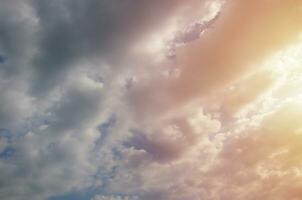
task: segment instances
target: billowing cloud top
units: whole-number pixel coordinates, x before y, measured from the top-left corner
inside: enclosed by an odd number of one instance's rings
[[[250,200],[263,199],[270,200],[299,200],[302,195],[302,121],[302,1],[295,0],[122,0],[0,0],[0,199],[9,200],[219,200]]]

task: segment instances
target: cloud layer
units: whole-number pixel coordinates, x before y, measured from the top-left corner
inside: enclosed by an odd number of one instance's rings
[[[238,200],[242,199],[295,200],[301,197],[301,122],[301,96],[302,16],[302,3],[296,0],[281,1],[265,0],[190,1],[98,0],[2,0],[0,7],[0,199],[11,200],[46,200],[74,198],[92,200]],[[71,197],[82,192],[81,197]]]

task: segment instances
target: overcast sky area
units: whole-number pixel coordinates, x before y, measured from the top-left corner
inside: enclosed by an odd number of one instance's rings
[[[300,200],[302,195],[302,2],[298,0],[0,0],[0,200]]]

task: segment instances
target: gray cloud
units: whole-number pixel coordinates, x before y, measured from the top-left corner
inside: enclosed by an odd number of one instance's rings
[[[66,193],[74,190],[79,191],[93,187],[106,187],[114,175],[117,167],[123,162],[122,154],[129,148],[123,147],[122,142],[130,134],[129,130],[133,123],[125,101],[122,97],[127,90],[124,82],[128,78],[127,69],[131,62],[138,66],[137,56],[132,50],[136,43],[146,38],[158,28],[163,26],[183,5],[183,1],[147,1],[129,0],[125,1],[93,0],[84,1],[76,0],[51,1],[25,0],[5,0],[0,2],[0,131],[0,198],[8,200],[21,200],[26,199],[39,200]],[[117,121],[111,128],[98,130],[99,124],[104,124],[115,113]],[[107,197],[95,197],[100,198],[135,199],[135,195],[123,198],[117,195]]]
[[[165,21],[161,22],[155,19],[161,18],[164,19],[176,8],[177,2],[172,3],[168,1],[128,1],[109,1],[105,0],[101,1],[92,0],[86,1],[74,1],[66,0],[64,1],[34,1],[33,6],[37,14],[39,25],[37,39],[38,52],[33,61],[34,76],[32,85],[34,94],[43,93],[56,86],[57,82],[62,80],[70,68],[72,68],[77,61],[84,58],[89,59],[95,56],[102,58],[106,62],[116,65],[122,63],[124,59],[128,59],[126,51],[133,42]]]

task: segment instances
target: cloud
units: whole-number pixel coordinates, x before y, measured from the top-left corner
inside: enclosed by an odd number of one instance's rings
[[[297,155],[300,150],[300,135],[296,133],[300,128],[299,124],[295,119],[301,114],[299,108],[297,111],[297,102],[291,102],[285,104],[273,114],[267,117],[259,128],[244,131],[238,138],[231,138],[228,140],[227,147],[220,155],[217,160],[217,164],[213,166],[206,176],[204,182],[210,185],[216,183],[211,189],[216,198],[221,198],[223,194],[225,199],[243,199],[241,198],[254,199],[260,198],[269,199],[281,199],[288,198],[293,199],[298,198],[299,194],[297,191],[301,186],[299,182],[301,178],[300,171],[300,167],[301,163]],[[285,116],[290,116],[290,118],[285,118]]]
[[[91,200],[156,200],[277,199],[296,199],[300,197],[301,163],[299,158],[301,125],[301,98],[298,91],[291,86],[298,87],[301,80],[299,76],[300,56],[294,48],[286,53],[285,59],[274,56],[276,52],[299,40],[301,19],[300,2],[294,0],[286,1],[202,1],[192,0],[188,1],[106,0],[52,0],[3,0],[0,5],[0,198],[8,200],[44,200],[70,193],[88,192]],[[276,63],[270,59],[281,61]]]
[[[141,149],[130,149],[124,152],[125,165],[119,169],[117,174],[111,183],[109,191],[116,192],[121,192],[124,194],[139,194],[141,199],[197,199],[256,199],[270,199],[299,198],[301,186],[301,162],[299,156],[301,149],[300,138],[301,126],[299,122],[301,111],[299,108],[300,100],[285,103],[279,108],[269,115],[265,117],[260,125],[256,127],[247,127],[238,134],[234,132],[230,134],[225,133],[215,134],[214,138],[210,133],[207,137],[196,139],[196,144],[192,148],[177,159],[167,162],[154,162],[148,158],[148,153]],[[233,126],[233,131],[236,130]]]
[[[90,200],[135,200],[136,198],[127,197],[115,196],[102,196],[98,195],[94,197]]]
[[[85,2],[79,1],[34,1],[33,6],[38,16],[39,22],[37,41],[39,51],[33,60],[33,68],[34,72],[33,79],[33,92],[38,94],[55,86],[57,81],[61,81],[68,71],[78,60],[85,59],[90,59],[96,56],[102,58],[104,62],[112,63],[115,67],[123,63],[125,59],[129,59],[129,55],[127,55],[127,50],[135,43],[137,39],[142,37],[147,33],[159,26],[165,24],[165,21],[173,11],[179,7],[180,1],[175,1],[173,4],[168,1],[155,1],[151,3],[147,1],[109,1],[105,0],[101,1],[90,0]],[[162,23],[155,19],[159,17],[163,19]]]
[[[138,98],[132,100],[135,104],[137,109],[142,108],[139,112],[144,114],[143,111],[150,112],[163,112],[176,106],[181,106],[188,101],[208,95],[210,91],[222,88],[227,84],[261,65],[266,59],[276,51],[299,40],[301,29],[300,25],[301,14],[298,7],[294,1],[287,2],[255,1],[251,2],[241,1],[234,1],[226,3],[214,25],[204,32],[201,38],[195,42],[179,47],[176,52],[177,62],[180,72],[178,77],[167,80],[158,76],[153,78],[148,86],[139,87],[134,93]],[[150,109],[144,109],[144,104],[148,104]]]
[[[66,93],[62,95],[62,99],[49,110],[46,118],[47,122],[34,127],[26,135],[22,136],[22,140],[15,138],[11,146],[16,154],[12,156],[7,163],[2,160],[1,165],[1,169],[6,172],[0,176],[2,185],[1,190],[1,198],[10,199],[22,199],[26,198],[37,199],[44,199],[50,195],[60,193],[71,190],[73,188],[81,188],[89,185],[91,178],[90,176],[95,173],[96,168],[90,160],[89,155],[93,148],[93,141],[99,136],[96,128],[98,121],[96,123],[95,119],[100,110],[99,106],[101,103],[102,89],[85,80],[81,80],[80,76],[77,81],[71,88],[66,88]],[[11,181],[7,182],[9,176]]]
[[[5,58],[6,62],[1,64],[0,71],[6,75],[10,75],[22,72],[25,67],[26,69],[30,61],[31,57],[35,52],[35,35],[37,27],[37,21],[36,14],[27,0],[25,1],[16,0],[10,1],[5,0],[1,2],[1,8],[0,12],[1,18],[0,22],[1,26],[0,35],[0,53],[2,58]]]
[[[44,199],[75,190],[81,190],[96,186],[103,187],[119,163],[119,153],[116,149],[121,148],[123,139],[130,135],[129,128],[134,123],[131,119],[125,120],[132,115],[127,111],[128,107],[122,97],[127,90],[125,84],[131,70],[130,63],[138,64],[138,54],[134,50],[139,43],[159,28],[164,27],[175,13],[187,13],[187,7],[180,1],[152,1],[97,1],[93,0],[85,1],[26,1],[14,0],[1,2],[0,15],[0,53],[1,57],[0,72],[1,80],[0,93],[0,129],[7,131],[0,139],[0,167],[2,172],[0,176],[0,197],[7,200],[30,199]],[[114,115],[118,121],[105,129],[97,129],[101,125],[106,123]]]

